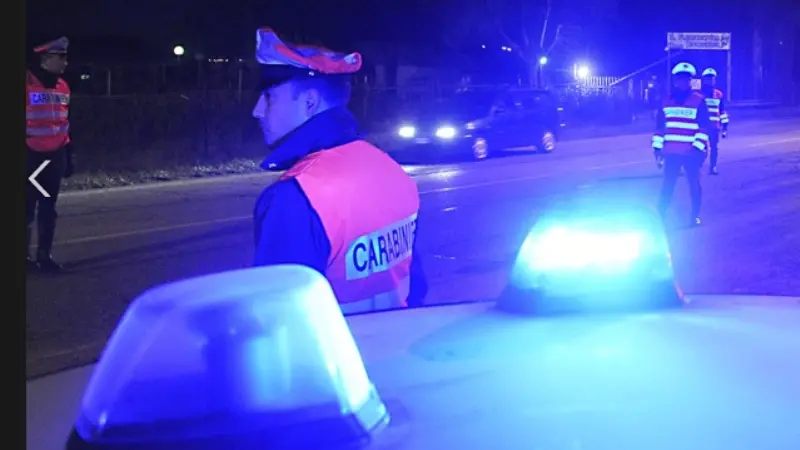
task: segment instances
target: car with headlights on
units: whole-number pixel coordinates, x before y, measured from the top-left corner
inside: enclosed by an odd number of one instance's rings
[[[563,125],[560,115],[561,111],[555,97],[547,91],[526,89],[494,89],[490,90],[466,90],[430,105],[420,106],[400,114],[391,133],[393,137],[387,146],[390,151],[430,159],[466,157],[481,161],[491,156],[521,151],[548,153],[556,148],[560,129]]]

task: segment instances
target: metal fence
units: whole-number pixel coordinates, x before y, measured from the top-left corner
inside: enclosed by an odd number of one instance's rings
[[[80,155],[82,167],[94,170],[114,170],[135,169],[204,161],[219,161],[239,157],[256,157],[263,153],[263,142],[256,122],[250,115],[257,96],[257,68],[243,61],[214,58],[201,61],[191,60],[159,65],[103,67],[95,65],[71,64],[68,76],[74,95],[71,114],[73,138]],[[628,84],[611,86],[616,79],[612,77],[589,77],[581,82],[553,88],[573,126],[586,123],[597,124],[629,122],[634,112],[647,108],[640,95]],[[396,88],[375,88],[367,76],[354,79],[351,110],[369,131],[389,125],[400,110],[425,108],[434,102],[458,91],[460,87],[432,82]]]

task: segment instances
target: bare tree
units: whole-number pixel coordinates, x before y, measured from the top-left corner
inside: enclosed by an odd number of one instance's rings
[[[478,35],[485,38],[500,37],[524,63],[530,83],[537,84],[540,59],[559,51],[567,51],[587,42],[586,37],[592,32],[602,31],[602,27],[616,16],[618,0],[595,0],[591,2],[584,2],[580,0],[470,0],[460,2],[448,32],[450,42],[460,41],[467,37]]]

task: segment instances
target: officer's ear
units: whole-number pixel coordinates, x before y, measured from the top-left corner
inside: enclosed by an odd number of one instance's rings
[[[319,89],[311,87],[303,93],[303,98],[305,111],[308,117],[310,117],[316,114],[322,110],[323,97]]]

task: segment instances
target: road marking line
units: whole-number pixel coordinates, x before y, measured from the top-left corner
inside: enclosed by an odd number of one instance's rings
[[[55,245],[59,246],[79,244],[140,235],[213,225],[243,221],[252,219],[251,215],[239,216],[167,226],[158,227],[94,236],[57,241]],[[560,174],[550,174],[533,175],[474,183],[457,186],[420,191],[419,195],[424,195],[456,191],[496,185],[506,184],[521,181],[552,178]],[[584,172],[642,164],[651,163],[651,161],[629,161],[629,162],[589,167],[577,172]]]
[[[747,145],[747,147],[756,147],[772,145],[776,144],[780,144],[789,142],[800,141],[800,137],[792,137],[794,138],[789,138],[775,141],[761,142]]]
[[[419,195],[449,192],[466,189],[511,183],[519,181],[553,178],[556,174],[539,174],[520,177],[467,184],[456,186],[436,189],[425,191],[421,191]],[[577,172],[586,172],[604,169],[622,167],[647,163],[651,163],[651,161],[629,161],[629,162],[605,165],[594,166]]]
[[[240,216],[197,222],[193,222],[177,225],[150,228],[110,234],[71,239],[56,242],[55,245],[71,245],[104,240],[141,235],[159,232],[168,231],[212,225],[253,219],[252,215]]]

